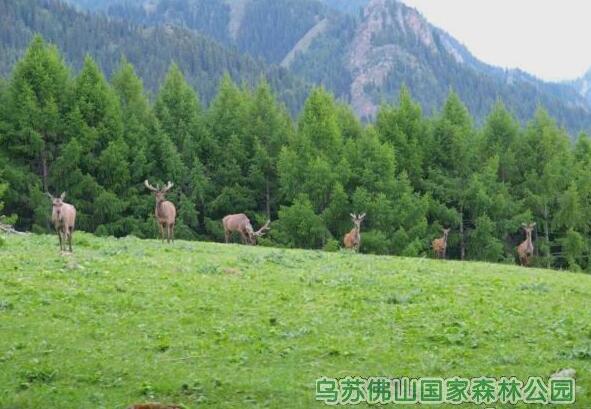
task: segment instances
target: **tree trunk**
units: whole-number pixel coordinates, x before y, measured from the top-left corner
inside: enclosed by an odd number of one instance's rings
[[[270,184],[268,176],[265,181],[266,183],[266,206],[267,220],[271,220],[271,206],[270,199],[271,201],[270,194]]]
[[[460,209],[460,227],[459,225],[460,233],[460,256],[461,260],[465,260],[465,240],[464,236],[465,234],[464,230],[463,205]]]
[[[44,192],[48,192],[48,170],[47,157],[47,153],[44,149],[41,153],[41,160],[42,184]]]
[[[546,265],[547,263],[547,268],[551,268],[551,252],[549,236],[549,225],[548,220],[549,216],[548,207],[546,203],[544,206],[544,221],[545,237],[547,248],[546,254],[547,260]]]

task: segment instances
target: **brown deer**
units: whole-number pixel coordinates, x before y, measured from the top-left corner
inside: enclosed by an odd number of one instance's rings
[[[155,217],[160,229],[161,238],[164,242],[165,234],[165,228],[166,230],[166,236],[168,244],[172,241],[174,244],[174,232],[176,217],[176,208],[172,202],[165,200],[165,194],[175,185],[170,181],[162,188],[158,185],[155,187],[149,184],[147,179],[144,183],[146,188],[154,193],[156,202],[155,209]]]
[[[59,238],[60,251],[66,251],[66,240],[69,247],[69,251],[72,252],[72,236],[74,231],[76,215],[76,210],[74,206],[64,202],[66,192],[63,192],[58,198],[54,197],[48,192],[45,194],[52,200],[52,214],[51,219]]]
[[[231,236],[233,232],[238,232],[241,236],[243,244],[256,245],[257,238],[265,235],[268,230],[270,230],[270,219],[259,230],[255,232],[248,217],[244,214],[232,214],[224,217],[222,221],[225,235],[225,242],[229,243]]]
[[[355,251],[359,251],[360,246],[361,242],[361,233],[360,235],[361,228],[360,226],[366,215],[364,212],[363,214],[359,215],[354,214],[350,214],[352,220],[355,227],[351,231],[345,235],[343,240],[344,244],[347,249],[352,249]]]
[[[432,245],[432,247],[433,251],[437,258],[441,258],[442,259],[446,258],[446,252],[448,236],[450,231],[449,227],[445,229],[443,229],[443,236],[440,238],[433,240]]]
[[[534,252],[534,248],[532,240],[532,232],[537,223],[531,223],[528,225],[523,222],[522,227],[526,234],[526,240],[516,247],[520,263],[523,266],[528,266],[530,262]]]

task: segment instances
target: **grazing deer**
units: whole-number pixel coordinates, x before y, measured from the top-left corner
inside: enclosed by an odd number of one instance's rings
[[[54,197],[48,192],[45,194],[52,200],[52,215],[51,219],[59,238],[60,251],[65,251],[66,247],[66,240],[67,240],[70,252],[72,252],[72,236],[74,231],[76,215],[76,210],[74,206],[64,202],[66,192],[63,192],[58,198]]]
[[[248,217],[244,214],[232,214],[224,217],[222,221],[225,235],[225,242],[228,243],[231,237],[232,232],[238,232],[241,236],[243,244],[256,245],[257,238],[265,235],[268,230],[270,230],[270,219],[259,230],[255,232]]]
[[[517,251],[520,263],[523,266],[528,266],[530,262],[534,252],[534,248],[532,240],[532,232],[537,223],[531,223],[528,225],[523,222],[522,227],[526,234],[526,240],[522,242],[518,247],[517,245]]]
[[[155,188],[149,184],[147,179],[144,183],[146,188],[154,193],[156,202],[155,209],[155,216],[160,229],[161,237],[162,241],[164,241],[164,231],[166,228],[166,234],[167,242],[170,243],[171,239],[174,244],[174,232],[176,217],[176,208],[172,202],[165,200],[165,194],[175,185],[169,181],[164,187],[160,188],[159,185]]]
[[[345,235],[343,240],[344,244],[347,249],[352,249],[355,251],[359,251],[361,241],[360,226],[366,215],[364,212],[363,214],[359,215],[354,214],[350,214],[352,220],[355,227],[351,231]]]
[[[433,240],[432,244],[432,248],[437,258],[442,258],[442,259],[446,258],[446,252],[448,236],[450,231],[449,227],[445,229],[443,229],[443,236],[440,238]]]

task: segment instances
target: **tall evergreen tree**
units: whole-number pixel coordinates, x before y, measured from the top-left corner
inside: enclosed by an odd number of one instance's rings
[[[465,219],[466,205],[465,187],[477,164],[475,153],[476,141],[472,120],[466,108],[456,94],[451,92],[444,106],[440,117],[436,119],[433,131],[433,141],[429,154],[432,159],[428,167],[428,189],[439,204],[452,210],[452,213],[444,212],[449,215],[453,214],[453,218],[440,221],[446,224],[456,227],[459,234],[459,258],[464,259],[466,255],[466,229],[468,225]],[[441,215],[440,209],[435,211]]]
[[[49,179],[52,166],[58,155],[61,146],[66,140],[63,125],[63,119],[67,106],[69,72],[55,47],[46,44],[40,36],[35,36],[25,55],[16,65],[9,83],[5,91],[2,126],[0,141],[0,148],[10,160],[11,168],[5,175],[12,188],[7,197],[7,204],[9,211],[17,211],[21,216],[21,223],[30,224],[40,220],[38,216],[46,206],[41,192],[56,188]]]

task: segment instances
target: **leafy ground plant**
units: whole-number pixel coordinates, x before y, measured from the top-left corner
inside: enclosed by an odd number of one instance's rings
[[[591,362],[588,351],[591,340],[591,277],[581,274],[521,268],[512,266],[359,255],[348,252],[330,253],[180,241],[171,246],[148,240],[101,238],[77,232],[73,255],[60,255],[55,236],[10,237],[0,251],[0,409],[125,408],[133,403],[154,401],[181,404],[188,408],[308,408],[324,406],[315,400],[315,380],[320,377],[370,376],[451,377],[548,376],[560,368],[574,368],[577,373],[577,402],[569,407],[588,408],[591,404]],[[489,407],[520,407],[496,404]]]

